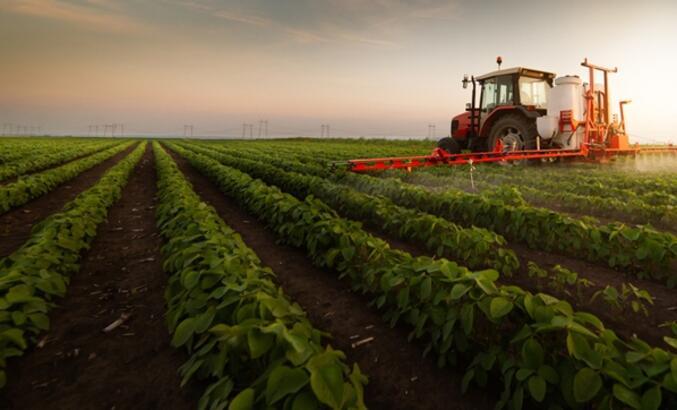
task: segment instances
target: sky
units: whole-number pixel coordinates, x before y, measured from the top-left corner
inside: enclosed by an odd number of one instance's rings
[[[252,124],[252,136],[258,136],[260,120],[267,120],[269,136],[321,135],[323,124],[329,124],[331,136],[429,136],[429,124],[434,124],[436,138],[448,133],[450,118],[463,111],[471,93],[460,86],[464,74],[479,75],[496,69],[495,56],[503,56],[503,67],[524,66],[558,73],[587,75],[580,63],[586,57],[595,64],[619,68],[611,78],[611,99],[633,99],[626,109],[627,128],[633,142],[677,142],[677,82],[673,73],[677,65],[677,0],[532,1],[438,0],[223,0],[0,0],[0,123],[39,126],[45,132],[87,134],[91,124],[124,123],[125,133],[182,135],[185,124],[192,124],[194,135],[242,136],[243,123]]]

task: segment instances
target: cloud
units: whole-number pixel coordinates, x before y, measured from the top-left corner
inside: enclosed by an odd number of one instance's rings
[[[271,19],[261,17],[253,15],[249,15],[231,11],[221,10],[216,10],[209,13],[214,17],[230,21],[269,29],[285,33],[300,42],[308,43],[313,42],[328,42],[327,38],[316,33],[281,24]]]
[[[292,15],[285,15],[274,7],[256,7],[256,1],[245,5],[226,7],[209,2],[197,0],[187,2],[183,1],[174,3],[206,14],[212,17],[259,28],[267,30],[276,35],[283,35],[299,43],[358,43],[381,47],[391,47],[396,46],[394,42],[381,38],[374,37],[374,33],[369,33],[364,29],[372,26],[368,23],[364,24],[355,19],[346,19],[344,14],[345,10],[334,10],[335,6],[331,1],[323,4],[311,2],[304,7],[300,13]]]
[[[117,11],[115,5],[105,0],[88,0],[83,3],[77,3],[61,0],[10,0],[0,6],[0,10],[4,10],[9,12],[61,21],[75,24],[100,31],[129,32],[137,32],[143,30],[143,26],[131,18]]]

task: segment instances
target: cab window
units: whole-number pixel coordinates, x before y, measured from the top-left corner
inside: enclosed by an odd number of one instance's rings
[[[513,105],[513,80],[512,76],[502,76],[497,78],[497,88],[498,94],[497,105]]]
[[[484,81],[482,89],[482,97],[481,110],[487,112],[495,108],[497,99],[497,92],[496,81],[492,78]]]
[[[496,106],[505,105],[513,105],[513,80],[512,76],[500,76],[498,77],[485,80],[483,84],[481,109],[486,112],[493,110]]]

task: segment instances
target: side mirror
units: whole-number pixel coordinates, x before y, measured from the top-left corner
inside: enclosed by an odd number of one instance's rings
[[[469,80],[468,81],[468,76],[469,75],[465,74],[462,81],[463,89],[467,89],[468,84]]]
[[[471,109],[471,105],[470,103],[466,103],[465,107],[466,111],[470,111]]]

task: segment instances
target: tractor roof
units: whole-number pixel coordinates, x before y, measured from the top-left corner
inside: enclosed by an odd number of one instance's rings
[[[556,77],[556,74],[548,72],[521,67],[514,67],[501,70],[497,70],[477,77],[474,79],[481,81],[498,76],[505,75],[514,74],[518,74],[521,76],[523,76],[546,79],[550,81]]]

